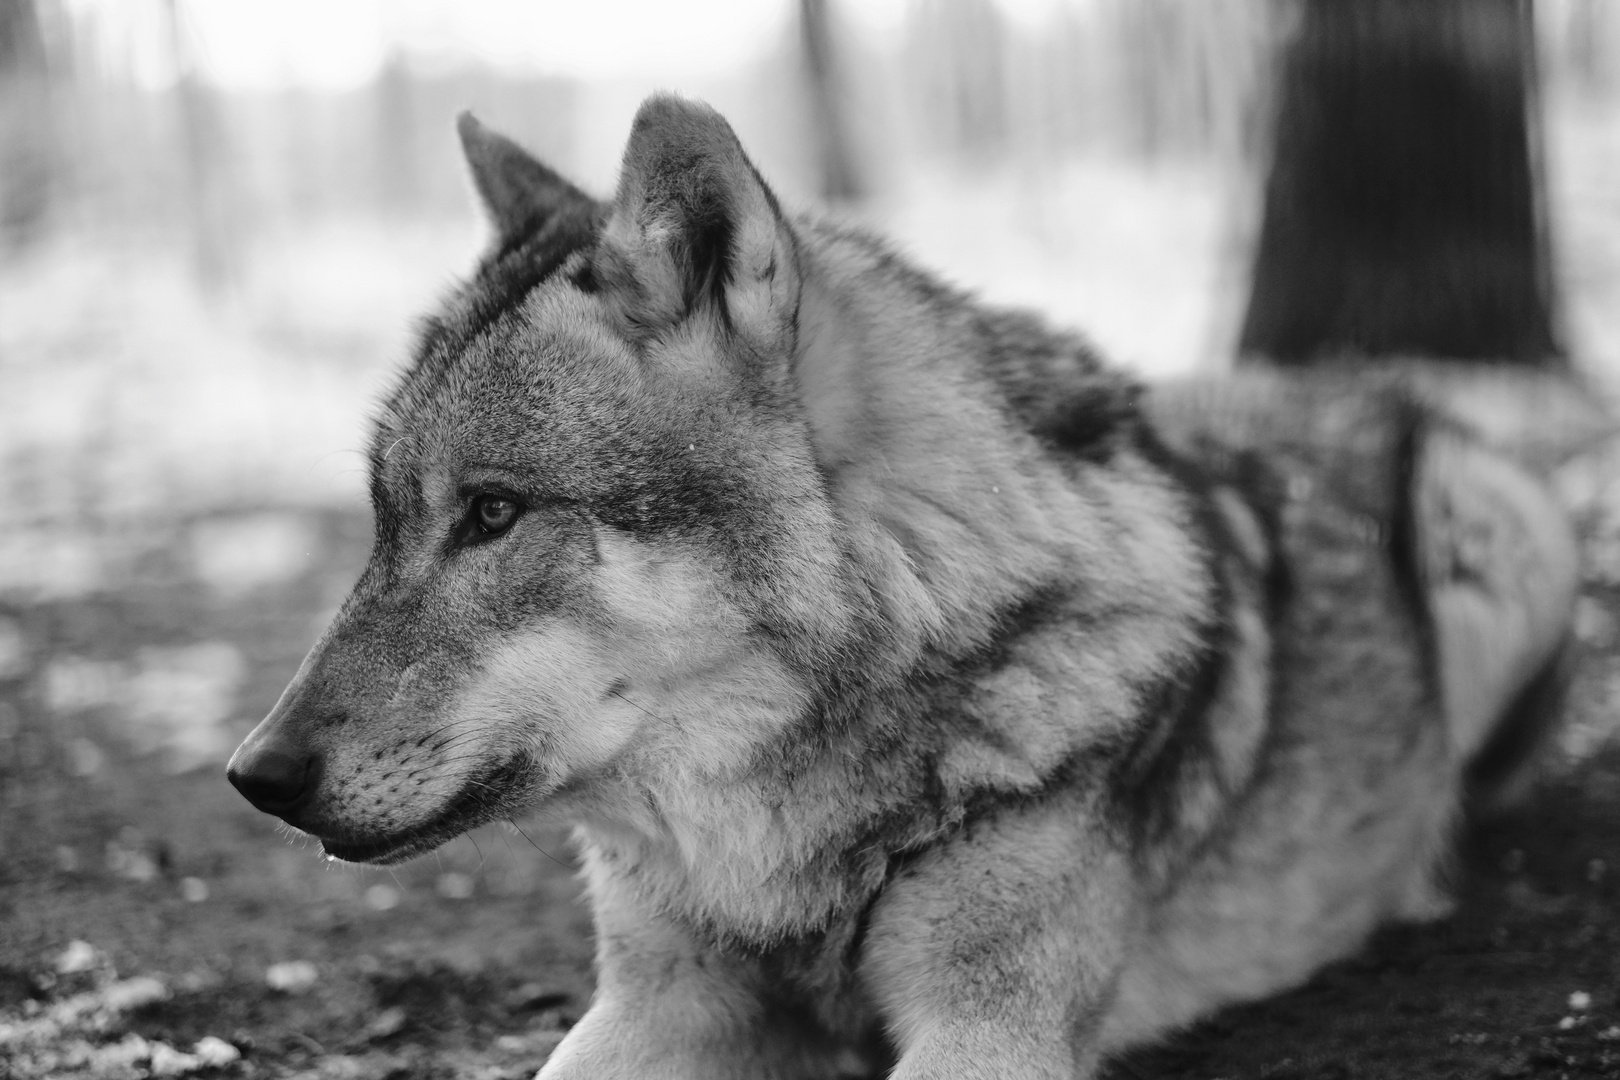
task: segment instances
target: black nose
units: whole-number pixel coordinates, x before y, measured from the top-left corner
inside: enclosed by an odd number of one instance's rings
[[[317,777],[319,761],[313,754],[291,753],[281,749],[267,747],[252,752],[236,754],[228,767],[227,778],[253,805],[262,811],[284,817],[294,810],[307,793],[313,789]]]

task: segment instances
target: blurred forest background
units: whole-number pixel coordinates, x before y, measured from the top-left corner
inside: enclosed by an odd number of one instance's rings
[[[1288,53],[1304,21],[1301,0],[731,0],[710,5],[401,0],[0,0],[0,1076],[201,1074],[518,1076],[532,1071],[589,994],[589,941],[561,838],[490,828],[394,873],[328,867],[282,838],[223,782],[223,759],[267,709],[357,574],[370,539],[361,456],[367,410],[407,351],[412,324],[472,263],[483,239],[452,128],[467,107],[597,195],[609,195],[633,109],[648,92],[671,88],[719,107],[785,201],[872,224],[922,264],[991,299],[1036,307],[1087,332],[1110,358],[1153,378],[1220,369],[1280,336],[1249,304]],[[1289,1005],[1201,1035],[1186,1056],[1154,1063],[1161,1075],[1326,1075],[1300,1055],[1365,1052],[1367,1025],[1389,1037],[1391,1070],[1414,1059],[1393,1033],[1418,1026],[1463,1075],[1568,1072],[1577,1035],[1593,1074],[1620,1074],[1620,997],[1616,997],[1614,860],[1620,771],[1563,773],[1553,820],[1490,842],[1488,885],[1438,944],[1400,937],[1374,951],[1373,975],[1328,977],[1355,1022],[1311,1050],[1287,1033]],[[1523,20],[1527,132],[1547,307],[1545,353],[1570,358],[1578,398],[1607,407],[1620,387],[1620,5],[1604,0],[1497,3]],[[1561,749],[1573,769],[1611,748],[1620,691],[1620,483],[1607,452],[1563,463],[1556,480],[1582,521],[1590,581],[1576,628],[1590,653]],[[1380,974],[1434,953],[1492,956],[1484,971],[1446,963],[1402,1014]],[[1499,997],[1442,1008],[1462,974]],[[1546,864],[1530,839],[1563,828]]]

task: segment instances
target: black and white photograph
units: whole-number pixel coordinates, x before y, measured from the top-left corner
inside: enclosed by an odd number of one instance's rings
[[[1620,1],[1571,0],[0,0],[0,1080],[1578,1080],[1620,1076]]]

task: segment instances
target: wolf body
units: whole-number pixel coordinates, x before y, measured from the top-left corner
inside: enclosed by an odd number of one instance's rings
[[[594,202],[509,141],[463,118],[462,139],[497,238],[478,271],[425,327],[415,359],[380,414],[370,457],[376,548],[355,590],[273,711],[232,758],[236,786],[343,859],[384,863],[415,855],[479,823],[539,807],[574,824],[598,935],[598,987],[591,1007],[541,1071],[542,1078],[817,1077],[883,1072],[900,1079],[1089,1076],[1104,1058],[1230,1002],[1286,988],[1353,949],[1379,921],[1443,911],[1436,875],[1468,790],[1503,780],[1533,741],[1561,659],[1576,575],[1569,529],[1537,481],[1395,387],[1266,375],[1143,390],[1034,317],[985,307],[912,268],[866,235],[783,213],[721,117],[701,105],[660,96],[637,114],[614,201]]]

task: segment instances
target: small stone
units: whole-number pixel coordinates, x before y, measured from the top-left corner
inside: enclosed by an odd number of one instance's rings
[[[1570,994],[1568,1000],[1568,1007],[1575,1012],[1584,1011],[1591,1007],[1591,996],[1588,992],[1576,990]]]
[[[405,1028],[408,1018],[404,1008],[394,1006],[383,1010],[365,1028],[362,1037],[365,1041],[373,1041],[383,1039],[398,1033]]]
[[[148,1069],[153,1077],[180,1076],[200,1068],[202,1063],[192,1055],[186,1054],[161,1041],[153,1041],[149,1043],[150,1051]]]
[[[133,1067],[136,1063],[150,1059],[153,1045],[137,1034],[129,1033],[117,1042],[103,1045],[93,1050],[93,1066],[97,1072],[104,1072],[121,1065]]]
[[[76,939],[71,942],[58,957],[55,964],[55,969],[58,974],[74,974],[92,970],[101,964],[101,953],[86,941]]]
[[[160,980],[151,976],[136,976],[110,985],[101,993],[107,1009],[113,1012],[125,1012],[165,999],[169,996],[168,987]]]
[[[1567,1031],[1573,1029],[1576,1025],[1576,1019],[1572,1016],[1565,1016],[1559,1021],[1557,1026],[1560,1031]]]
[[[229,1042],[214,1036],[205,1036],[194,1045],[192,1053],[204,1067],[218,1068],[236,1061],[241,1058],[241,1052]]]
[[[153,881],[158,875],[158,864],[144,848],[144,842],[133,830],[125,829],[117,840],[108,840],[105,847],[106,864],[109,871],[117,877],[130,881],[143,884]]]
[[[290,994],[297,994],[306,991],[318,981],[319,975],[314,965],[307,961],[287,961],[273,964],[266,970],[266,982],[275,991]]]
[[[1521,1053],[1513,1055],[1499,1063],[1495,1075],[1506,1078],[1520,1077],[1529,1075],[1531,1071],[1528,1055]]]

